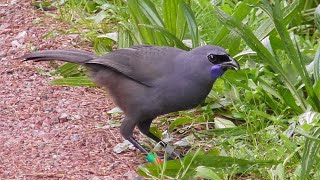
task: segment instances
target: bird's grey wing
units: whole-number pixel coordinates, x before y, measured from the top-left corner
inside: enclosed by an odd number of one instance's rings
[[[140,45],[138,46],[133,46],[130,48],[125,48],[114,51],[102,56],[86,62],[86,64],[97,64],[105,66],[110,68],[121,73],[125,76],[141,84],[148,86],[152,86],[156,79],[162,77],[168,73],[170,69],[173,65],[175,57],[181,53],[186,52],[179,49],[168,47],[163,47],[144,45]]]

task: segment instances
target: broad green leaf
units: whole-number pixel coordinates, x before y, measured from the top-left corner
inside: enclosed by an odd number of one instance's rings
[[[58,67],[54,73],[55,74],[59,74],[64,77],[76,76],[82,74],[79,71],[79,65],[74,63],[64,63],[64,64]]]
[[[195,171],[197,172],[195,176],[195,177],[199,178],[203,178],[211,180],[223,180],[213,171],[215,170],[204,166],[198,166]]]
[[[205,134],[209,136],[221,136],[225,137],[238,136],[246,134],[247,132],[245,127],[237,126],[238,127],[231,128],[215,129],[211,129],[203,131],[197,132],[200,134]]]
[[[90,79],[89,79],[85,76],[81,76],[79,77],[71,77],[59,79],[52,80],[50,83],[50,84],[54,85],[58,85],[75,86],[87,86],[91,87],[95,86]]]
[[[178,126],[186,124],[189,124],[193,122],[193,119],[189,117],[179,117],[175,119],[170,125],[168,129],[169,132],[172,132],[174,128],[176,128]]]
[[[208,122],[205,120],[207,119],[203,117],[205,116],[198,116],[197,118],[185,117],[179,117],[174,120],[170,125],[168,129],[169,132],[172,132],[174,128],[175,129],[178,126],[199,122]]]
[[[235,127],[235,124],[231,121],[227,119],[219,117],[215,117],[214,120],[214,122],[215,128],[219,129],[224,128],[231,128]]]

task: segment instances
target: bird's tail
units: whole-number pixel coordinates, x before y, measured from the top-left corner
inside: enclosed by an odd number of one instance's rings
[[[21,57],[26,61],[30,61],[30,60],[38,62],[39,61],[47,61],[56,60],[73,63],[82,64],[97,57],[95,54],[90,52],[78,50],[42,50],[44,51],[40,51],[32,52]]]

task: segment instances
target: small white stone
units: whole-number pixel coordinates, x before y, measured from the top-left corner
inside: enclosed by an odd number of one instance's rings
[[[73,117],[72,115],[72,120],[80,120],[81,118],[81,116],[79,115],[74,115]]]
[[[59,119],[63,119],[68,118],[68,114],[66,113],[62,113],[59,117]]]
[[[80,139],[80,135],[78,134],[73,134],[70,136],[70,140],[73,142],[79,141]]]
[[[21,32],[16,36],[14,38],[15,40],[19,40],[19,42],[22,38],[23,40],[24,42],[24,40],[27,35],[27,31],[23,31]]]

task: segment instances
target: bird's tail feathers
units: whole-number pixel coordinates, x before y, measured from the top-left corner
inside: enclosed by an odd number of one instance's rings
[[[30,60],[38,62],[39,61],[47,61],[56,60],[73,63],[82,64],[97,57],[95,54],[87,51],[77,50],[42,50],[44,51],[40,51],[32,52],[21,57],[23,59],[26,61],[30,61]]]

